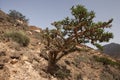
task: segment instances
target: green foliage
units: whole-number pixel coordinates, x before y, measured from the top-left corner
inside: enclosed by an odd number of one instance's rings
[[[50,64],[55,64],[63,57],[67,55],[76,50],[76,46],[77,44],[86,43],[90,43],[97,46],[98,47],[100,47],[98,42],[108,42],[112,37],[113,39],[113,34],[109,32],[105,32],[105,28],[110,28],[111,26],[111,21],[112,23],[113,19],[111,19],[106,22],[99,22],[95,23],[93,20],[95,16],[95,13],[92,11],[88,11],[84,6],[78,5],[77,6],[73,6],[71,9],[71,13],[73,16],[73,18],[71,19],[68,17],[60,21],[57,21],[51,24],[56,28],[50,30],[47,28],[44,32],[44,37],[46,40],[46,49],[49,50],[48,60]],[[52,66],[54,65],[49,65]]]
[[[117,66],[120,67],[120,63],[118,62],[117,62],[111,60],[106,57],[102,57],[94,56],[94,59],[99,62],[101,62],[105,65]]]
[[[99,43],[100,42],[108,42],[112,37],[113,39],[113,34],[109,32],[105,32],[105,28],[110,28],[111,26],[111,21],[112,23],[113,19],[108,20],[110,21],[104,22],[96,22],[98,23],[93,22],[94,16],[95,18],[95,13],[92,11],[88,11],[84,6],[78,5],[75,8],[74,5],[71,9],[71,12],[74,18],[70,19],[69,17],[65,18],[64,20],[52,23],[52,25],[54,25],[56,29],[55,29],[58,34],[64,38],[64,40],[68,41],[68,43],[72,43],[71,42],[79,44],[80,43],[90,43],[101,49],[102,49],[102,48]]]
[[[97,44],[93,44],[100,50],[103,51],[103,46],[100,46],[102,45],[95,43]]]
[[[26,17],[21,13],[15,10],[10,10],[8,15],[14,19],[14,20],[18,20],[17,19],[25,22],[28,23],[28,19],[26,19]]]
[[[19,31],[11,31],[13,32],[9,32],[5,33],[5,36],[8,38],[10,38],[18,43],[22,46],[28,46],[30,41],[30,40],[23,32]]]

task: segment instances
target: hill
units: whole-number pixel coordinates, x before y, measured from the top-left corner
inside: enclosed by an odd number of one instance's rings
[[[116,58],[120,59],[120,44],[115,43],[111,43],[103,46],[103,51],[104,53]]]
[[[2,11],[0,11],[0,38],[0,80],[120,80],[120,62],[116,60],[105,54],[101,53],[98,51],[88,47],[84,45],[78,45],[76,46],[80,49],[77,51],[75,51],[68,55],[64,57],[60,60],[57,64],[59,68],[56,71],[54,75],[49,74],[46,69],[47,65],[48,65],[47,61],[43,58],[42,58],[41,54],[45,54],[47,51],[46,49],[45,51],[45,46],[44,41],[42,36],[42,32],[43,30],[35,26],[30,26],[27,24],[20,23],[18,20],[14,20],[10,17],[5,13]],[[27,46],[20,45],[24,39],[22,36],[20,43],[15,41],[10,38],[6,37],[5,34],[9,32],[14,32],[12,31],[17,32],[22,31],[22,34],[25,33],[23,34],[31,40]]]

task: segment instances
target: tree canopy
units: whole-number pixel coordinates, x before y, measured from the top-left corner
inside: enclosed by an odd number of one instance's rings
[[[74,18],[71,19],[68,17],[61,21],[58,21],[51,24],[54,25],[56,29],[55,30],[60,33],[58,34],[62,36],[62,38],[63,38],[68,41],[69,41],[69,40],[78,44],[83,43],[90,43],[96,46],[98,46],[98,43],[104,42],[108,42],[112,37],[113,39],[113,34],[111,32],[107,32],[106,33],[105,28],[110,28],[111,26],[111,21],[112,23],[113,19],[111,19],[106,22],[101,22],[103,21],[95,23],[93,20],[95,17],[95,13],[92,11],[88,11],[85,7],[81,5],[76,5],[78,6],[73,6],[71,9],[71,14],[72,14]]]

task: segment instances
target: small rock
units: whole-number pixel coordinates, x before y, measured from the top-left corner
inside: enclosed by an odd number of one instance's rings
[[[9,58],[14,59],[19,59],[19,56],[12,56]]]
[[[67,60],[65,60],[65,63],[68,65],[70,65],[70,62]]]
[[[5,51],[1,51],[0,54],[0,56],[6,56],[6,55]]]
[[[27,56],[23,56],[22,59],[23,60],[28,60],[28,57]]]
[[[10,58],[13,59],[20,59],[20,54],[19,53],[15,53],[11,55]]]
[[[14,64],[18,62],[16,59],[14,59],[9,63]]]
[[[11,71],[14,73],[17,73],[17,71],[15,70]]]
[[[3,69],[4,68],[4,64],[0,64],[0,69]]]

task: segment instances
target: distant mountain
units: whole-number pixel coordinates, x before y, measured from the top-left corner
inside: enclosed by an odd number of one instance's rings
[[[111,44],[104,45],[103,48],[103,52],[107,54],[116,58],[119,58],[120,60],[120,44],[114,43],[109,43]]]

